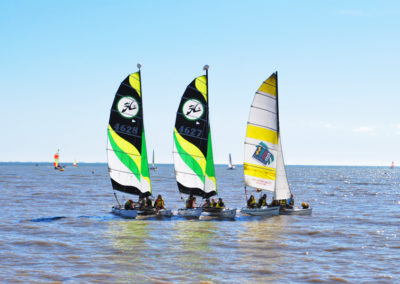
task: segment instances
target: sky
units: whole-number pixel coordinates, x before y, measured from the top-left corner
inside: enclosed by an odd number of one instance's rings
[[[280,126],[285,162],[290,165],[372,165],[389,166],[391,162],[400,163],[400,95],[398,85],[400,78],[400,1],[254,1],[207,1],[42,1],[0,1],[0,116],[2,124],[2,133],[0,141],[0,161],[51,161],[56,150],[60,149],[60,162],[106,162],[106,132],[111,104],[121,81],[129,74],[137,71],[136,63],[141,63],[144,118],[148,154],[154,149],[157,163],[172,163],[173,131],[177,108],[186,86],[196,77],[204,74],[202,67],[209,63],[209,103],[214,159],[216,163],[226,163],[231,152],[234,164],[242,164],[247,119],[254,94],[263,81],[273,72],[279,71],[279,88]]]

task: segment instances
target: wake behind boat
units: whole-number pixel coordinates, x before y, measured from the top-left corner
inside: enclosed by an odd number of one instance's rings
[[[174,132],[174,148],[173,153],[175,173],[179,192],[182,194],[186,194],[190,196],[186,201],[186,208],[182,208],[178,210],[178,216],[193,218],[199,218],[202,212],[202,208],[197,208],[196,197],[209,198],[217,193],[217,187],[213,157],[209,116],[208,71],[209,66],[207,65],[202,68],[206,71],[205,75],[195,78],[187,87],[181,99],[177,113]]]

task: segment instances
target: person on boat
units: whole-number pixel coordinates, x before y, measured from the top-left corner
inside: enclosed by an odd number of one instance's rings
[[[289,199],[287,199],[286,203],[286,207],[292,209],[294,205],[294,200],[293,195],[292,193]]]
[[[126,210],[132,210],[134,209],[134,205],[132,200],[129,200],[125,203],[124,208]]]
[[[255,199],[253,195],[252,194],[247,202],[247,207],[250,208],[255,208],[257,207]]]
[[[225,205],[223,201],[222,202],[222,198],[219,198],[218,202],[216,203],[215,208],[221,209],[225,208]]]
[[[160,193],[154,203],[154,208],[156,208],[158,210],[165,209],[164,201]]]
[[[211,207],[215,208],[217,203],[216,202],[214,198],[212,198],[211,201]]]
[[[139,196],[138,200],[135,204],[136,207],[143,207],[145,206],[145,202],[143,201],[145,201],[143,197],[144,196]]]
[[[204,208],[210,208],[211,207],[211,203],[209,199],[210,198],[206,198],[206,200],[204,204],[201,206]]]
[[[265,194],[261,197],[260,197],[258,202],[257,207],[260,208],[264,206],[268,206],[267,201],[267,194]]]
[[[275,199],[271,202],[270,206],[273,207],[280,206],[280,201],[279,200],[275,200]]]
[[[196,207],[197,207],[196,197],[195,197],[192,195],[191,195],[186,202],[186,208],[188,209],[192,209]]]
[[[146,196],[144,207],[147,208],[152,208],[153,206],[152,202],[149,196]]]

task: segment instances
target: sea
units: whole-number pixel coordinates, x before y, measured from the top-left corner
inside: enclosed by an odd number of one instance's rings
[[[197,220],[187,220],[177,217],[161,219],[153,218],[125,219],[112,215],[111,208],[116,203],[105,164],[78,164],[77,168],[69,164],[63,172],[54,170],[51,164],[37,163],[0,163],[0,283],[400,283],[400,169],[385,167],[317,166],[287,166],[288,179],[297,205],[307,201],[313,209],[312,216],[277,216],[268,218],[243,216],[239,211],[235,220],[219,220],[204,216]],[[243,167],[237,166],[235,170],[227,170],[227,165],[216,165],[216,174],[219,196],[223,198],[227,207],[241,209],[245,203]],[[175,211],[185,205],[177,189],[173,165],[158,165],[158,170],[150,172],[151,176],[153,195],[162,194],[167,208]],[[137,197],[120,194],[120,202]],[[248,188],[248,194],[259,195]],[[273,194],[268,194],[269,201]]]

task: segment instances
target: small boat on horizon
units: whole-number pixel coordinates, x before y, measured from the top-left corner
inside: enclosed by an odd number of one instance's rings
[[[228,162],[228,168],[227,169],[231,170],[235,169],[235,165],[233,165],[231,155],[231,153],[229,153]]]
[[[155,158],[154,151],[153,149],[152,158],[152,163],[149,169],[152,170],[157,170],[157,166],[155,164]]]

